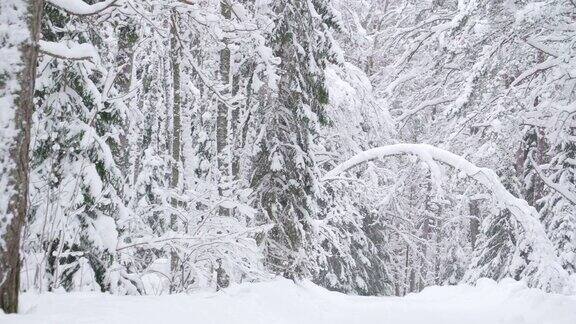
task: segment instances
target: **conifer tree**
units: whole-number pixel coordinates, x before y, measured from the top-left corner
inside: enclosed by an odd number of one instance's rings
[[[113,100],[119,93],[109,79],[116,67],[114,48],[118,31],[110,24],[105,24],[98,29],[90,25],[95,17],[79,18],[55,6],[47,5],[43,30],[43,54],[40,64],[43,74],[37,85],[37,109],[34,115],[32,158],[32,207],[29,217],[30,227],[34,232],[28,249],[45,251],[44,269],[38,269],[46,278],[38,278],[40,287],[48,289],[63,287],[68,290],[109,290],[112,284],[109,270],[117,265],[116,248],[119,234],[117,224],[123,216],[123,200],[120,194],[123,183],[123,175],[118,165],[121,128],[125,114],[125,107],[122,102]],[[53,44],[61,44],[71,49],[67,56],[60,55],[61,48]]]
[[[275,26],[269,36],[270,47],[280,60],[276,87],[260,93],[258,119],[262,126],[262,135],[257,144],[259,150],[255,158],[251,186],[255,192],[255,207],[261,210],[263,222],[275,225],[264,237],[262,243],[264,247],[268,266],[275,272],[290,278],[306,276],[315,271],[315,261],[308,257],[309,250],[314,249],[314,222],[318,217],[318,203],[320,196],[318,185],[318,172],[312,152],[313,137],[321,123],[326,122],[324,107],[329,101],[325,83],[324,69],[327,63],[334,60],[330,30],[336,26],[326,1],[307,2],[290,0],[275,1],[272,6]]]

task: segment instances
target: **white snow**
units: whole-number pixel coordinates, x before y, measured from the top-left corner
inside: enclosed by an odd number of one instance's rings
[[[97,51],[91,44],[85,43],[79,44],[71,41],[64,43],[45,41],[41,40],[39,43],[40,49],[41,52],[50,55],[60,58],[64,59],[77,60],[98,60],[98,55]]]
[[[406,324],[410,323],[449,324],[576,324],[576,296],[549,294],[539,290],[526,288],[522,283],[511,280],[505,280],[499,283],[486,279],[481,279],[476,286],[464,285],[426,288],[423,292],[402,297],[357,297],[328,291],[309,282],[296,284],[288,280],[283,279],[275,281],[240,285],[215,293],[204,293],[155,296],[117,296],[95,293],[44,294],[40,295],[24,293],[21,308],[23,315],[0,315],[0,322],[14,324],[66,324],[70,323],[143,324],[153,323],[250,324],[311,324],[328,323],[332,324],[375,323]]]
[[[67,12],[72,14],[81,16],[90,15],[96,14],[110,7],[118,1],[116,0],[107,0],[93,4],[88,4],[81,0],[46,0],[51,4],[62,9]]]
[[[117,227],[115,221],[112,217],[103,215],[99,215],[94,221],[93,223],[96,234],[93,236],[98,238],[98,242],[94,242],[100,247],[109,251],[115,251],[117,247],[118,243],[118,232]]]

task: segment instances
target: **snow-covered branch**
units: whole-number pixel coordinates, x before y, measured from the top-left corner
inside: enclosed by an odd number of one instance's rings
[[[560,194],[565,198],[571,203],[576,205],[576,194],[573,193],[566,188],[562,187],[561,185],[557,184],[552,180],[548,178],[534,160],[532,156],[529,157],[534,166],[536,172],[539,177],[546,185],[554,190]]]
[[[48,0],[46,1],[54,6],[59,8],[70,14],[78,16],[85,16],[94,15],[100,13],[105,10],[115,5],[120,0],[107,0],[93,4],[88,4],[81,0]]]
[[[97,51],[91,44],[85,43],[81,44],[69,42],[67,45],[62,43],[45,41],[41,40],[39,43],[41,53],[58,58],[62,59],[75,60],[87,60],[93,62],[98,61],[98,55]]]
[[[195,244],[210,242],[233,242],[240,238],[244,237],[248,234],[261,233],[268,231],[273,227],[269,224],[247,228],[243,231],[225,234],[208,236],[204,235],[183,235],[175,233],[170,233],[158,238],[137,240],[129,244],[120,246],[115,249],[118,251],[140,246],[153,246],[159,244],[163,244],[178,241],[183,241]]]

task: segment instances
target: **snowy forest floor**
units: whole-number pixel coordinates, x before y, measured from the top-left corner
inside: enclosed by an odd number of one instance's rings
[[[441,324],[572,324],[576,323],[576,296],[565,296],[545,293],[538,290],[526,288],[523,284],[508,279],[498,284],[490,280],[480,280],[477,286],[450,286],[426,288],[423,292],[402,297],[360,297],[331,292],[307,282],[296,285],[290,280],[277,280],[271,282],[239,285],[217,293],[206,293],[153,296],[118,296],[96,293],[68,293],[24,294],[20,315],[0,315],[0,324],[84,324],[101,323],[112,324],[183,323],[262,324],[377,323],[404,324],[412,323]]]

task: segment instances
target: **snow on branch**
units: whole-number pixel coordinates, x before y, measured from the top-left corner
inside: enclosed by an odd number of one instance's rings
[[[57,42],[52,42],[40,40],[39,44],[41,53],[62,59],[75,60],[87,60],[93,62],[97,61],[99,56],[96,49],[90,44],[85,43],[81,44],[70,42],[66,44]]]
[[[534,166],[535,171],[540,178],[546,185],[554,190],[560,194],[565,198],[572,204],[576,205],[576,194],[570,191],[566,188],[559,184],[557,184],[552,180],[547,177],[538,165],[534,160],[532,155],[529,155],[530,160]]]
[[[508,271],[527,281],[529,285],[550,291],[563,292],[574,288],[567,284],[570,280],[567,272],[563,269],[552,244],[539,220],[537,211],[524,200],[514,196],[503,186],[495,172],[491,169],[478,167],[460,156],[439,148],[425,144],[395,144],[365,151],[360,153],[339,165],[325,175],[322,181],[334,181],[341,173],[366,162],[392,156],[415,155],[429,165],[432,172],[438,172],[438,162],[451,166],[478,182],[492,192],[494,199],[504,208],[508,210],[520,226],[515,233],[518,240],[510,262]],[[470,268],[466,276],[470,281],[486,275],[481,269]],[[484,235],[488,229],[483,226]],[[432,181],[437,181],[437,175]]]
[[[423,102],[417,107],[411,110],[405,112],[396,119],[400,122],[402,122],[428,107],[432,107],[444,104],[451,102],[455,100],[455,98],[449,98],[441,97],[436,99],[428,100]]]
[[[217,235],[184,235],[172,232],[167,233],[161,237],[155,238],[146,238],[134,241],[128,244],[116,247],[116,251],[119,251],[140,246],[159,246],[173,242],[179,241],[183,241],[198,245],[205,244],[233,243],[237,243],[239,238],[245,237],[249,234],[268,232],[273,226],[269,224],[264,225],[247,228],[243,231]]]
[[[546,71],[559,65],[562,60],[557,58],[553,58],[545,61],[536,65],[532,68],[524,72],[517,77],[515,79],[512,84],[514,87],[519,85],[525,80],[532,76]]]
[[[119,0],[107,0],[90,5],[85,2],[81,0],[48,0],[46,1],[54,6],[59,8],[70,14],[78,16],[85,16],[94,15],[99,13],[115,5]]]

